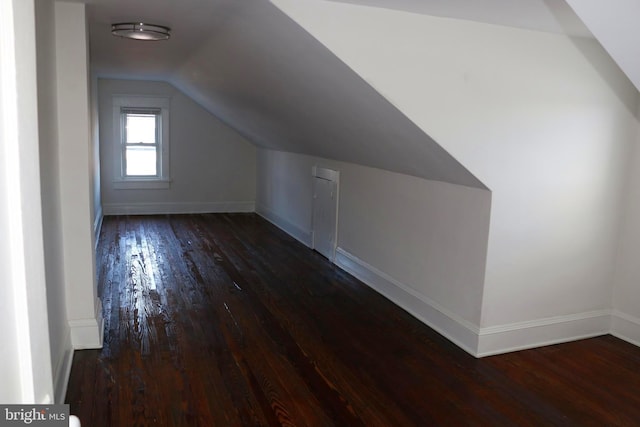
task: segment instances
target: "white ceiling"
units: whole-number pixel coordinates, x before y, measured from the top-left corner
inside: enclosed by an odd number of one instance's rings
[[[605,3],[601,0],[567,0],[576,13],[589,27],[598,40],[633,83],[638,90],[640,90],[640,26],[637,21],[640,16],[640,0],[609,0]]]
[[[117,76],[129,78],[158,79],[165,79],[172,75],[191,56],[192,52],[200,46],[202,40],[207,40],[212,34],[219,23],[227,19],[226,12],[232,2],[221,0],[86,0],[89,20],[91,59],[92,70],[101,76]],[[172,30],[172,38],[165,42],[139,42],[113,37],[110,32],[111,23],[139,21],[169,26]]]
[[[483,184],[329,51],[267,0],[86,0],[89,19],[91,70],[100,77],[160,80],[172,83],[255,144],[261,146],[357,163],[426,178],[483,188]],[[563,0],[341,0],[348,2],[533,29],[583,36],[590,35]],[[172,27],[172,39],[162,42],[140,42],[113,37],[110,33],[111,23],[139,21]]]
[[[591,33],[564,0],[329,0],[332,1],[393,9],[436,16],[467,20],[499,25],[563,34],[580,37],[592,37]]]
[[[267,0],[75,0],[87,3],[89,12],[92,54],[92,64],[101,74],[148,77],[162,77],[174,71],[206,40],[220,35],[220,27],[228,21],[236,19],[240,10],[246,11],[254,6],[263,8]],[[407,11],[545,31],[591,37],[589,31],[564,0],[332,0],[342,2],[397,9]],[[134,44],[111,36],[109,30],[111,23],[126,21],[141,20],[172,27],[173,38],[167,44]],[[252,16],[256,35],[267,22],[260,17]]]

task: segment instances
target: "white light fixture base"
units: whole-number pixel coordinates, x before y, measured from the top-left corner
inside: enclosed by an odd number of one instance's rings
[[[113,24],[111,32],[115,36],[137,40],[151,41],[166,40],[170,38],[170,28],[165,26],[137,22],[139,23],[119,23]]]

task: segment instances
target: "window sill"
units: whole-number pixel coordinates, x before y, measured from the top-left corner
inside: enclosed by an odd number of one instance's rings
[[[143,190],[150,189],[169,189],[170,187],[171,180],[167,179],[129,179],[125,180],[121,180],[113,181],[113,188],[117,190],[139,189]]]

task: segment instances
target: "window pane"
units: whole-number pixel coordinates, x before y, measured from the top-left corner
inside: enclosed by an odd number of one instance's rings
[[[156,147],[135,146],[135,147],[126,147],[126,176],[157,176]]]
[[[150,114],[136,114],[126,113],[126,143],[145,143],[156,144],[156,115]]]

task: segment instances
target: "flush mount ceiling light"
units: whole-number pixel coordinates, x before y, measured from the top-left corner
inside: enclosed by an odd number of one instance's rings
[[[170,28],[163,26],[153,24],[139,23],[118,23],[112,25],[112,34],[115,36],[139,40],[143,40],[152,41],[169,39],[170,35]]]

